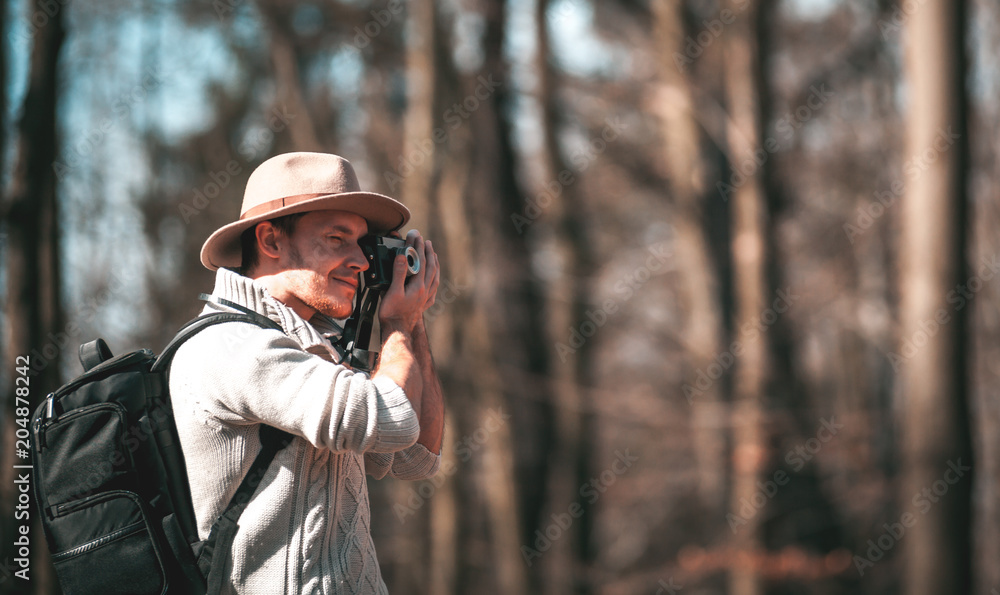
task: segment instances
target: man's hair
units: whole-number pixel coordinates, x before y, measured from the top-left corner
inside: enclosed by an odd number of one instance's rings
[[[238,272],[244,276],[249,276],[259,263],[259,256],[255,230],[259,223],[244,231],[241,235],[241,265]],[[296,223],[305,213],[296,213],[269,220],[278,232],[287,237],[291,236],[294,232]]]

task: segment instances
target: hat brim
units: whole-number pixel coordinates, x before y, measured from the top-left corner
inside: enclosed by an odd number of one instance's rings
[[[242,259],[240,237],[244,231],[260,222],[291,214],[321,210],[334,210],[350,212],[361,216],[368,222],[368,233],[387,233],[398,229],[410,219],[410,212],[403,204],[387,196],[375,193],[358,191],[320,196],[270,211],[254,217],[240,220],[222,227],[216,231],[207,239],[202,248],[200,257],[203,265],[210,270],[216,270],[221,267],[234,268],[241,267]]]

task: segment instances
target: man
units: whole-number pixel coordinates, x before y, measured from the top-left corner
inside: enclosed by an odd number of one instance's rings
[[[200,538],[205,539],[261,449],[260,426],[267,425],[289,432],[295,439],[276,455],[240,518],[227,569],[223,593],[386,593],[369,530],[370,516],[365,474],[416,480],[433,476],[439,465],[444,413],[441,390],[433,365],[421,314],[433,304],[440,277],[438,260],[430,242],[411,229],[405,240],[417,250],[423,265],[417,274],[406,277],[405,257],[399,256],[378,316],[382,337],[380,363],[371,377],[341,365],[342,355],[331,343],[341,332],[335,320],[349,317],[361,273],[369,266],[357,242],[364,234],[395,231],[409,220],[409,210],[389,197],[361,191],[351,165],[339,156],[314,153],[289,153],[265,161],[249,176],[240,219],[215,231],[202,247],[201,263],[217,273],[213,299],[202,313],[227,310],[227,300],[277,321],[282,331],[236,321],[209,327],[182,345],[173,360],[169,380],[178,431],[185,456]]]

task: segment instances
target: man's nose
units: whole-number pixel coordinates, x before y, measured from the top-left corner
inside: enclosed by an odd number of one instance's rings
[[[347,261],[347,266],[356,272],[360,273],[368,269],[370,264],[367,259],[364,252],[358,244],[355,244],[353,249]]]

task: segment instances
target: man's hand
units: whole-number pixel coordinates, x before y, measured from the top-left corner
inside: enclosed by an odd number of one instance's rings
[[[406,260],[404,255],[397,255],[394,262],[393,279],[381,302],[379,314],[380,323],[384,340],[393,331],[398,330],[410,335],[422,320],[423,313],[433,305],[440,280],[440,264],[430,241],[425,241],[417,230],[410,230],[406,237],[406,245],[415,247],[422,265],[416,275],[406,276]]]
[[[407,278],[405,255],[398,255],[394,262],[393,279],[381,302],[379,313],[382,347],[379,365],[374,377],[386,376],[402,387],[419,419],[421,430],[418,442],[434,453],[440,453],[443,432],[444,408],[440,384],[435,371],[423,323],[423,314],[434,302],[440,279],[440,264],[430,242],[424,241],[417,230],[407,232],[406,245],[415,247],[421,262],[420,271]]]

